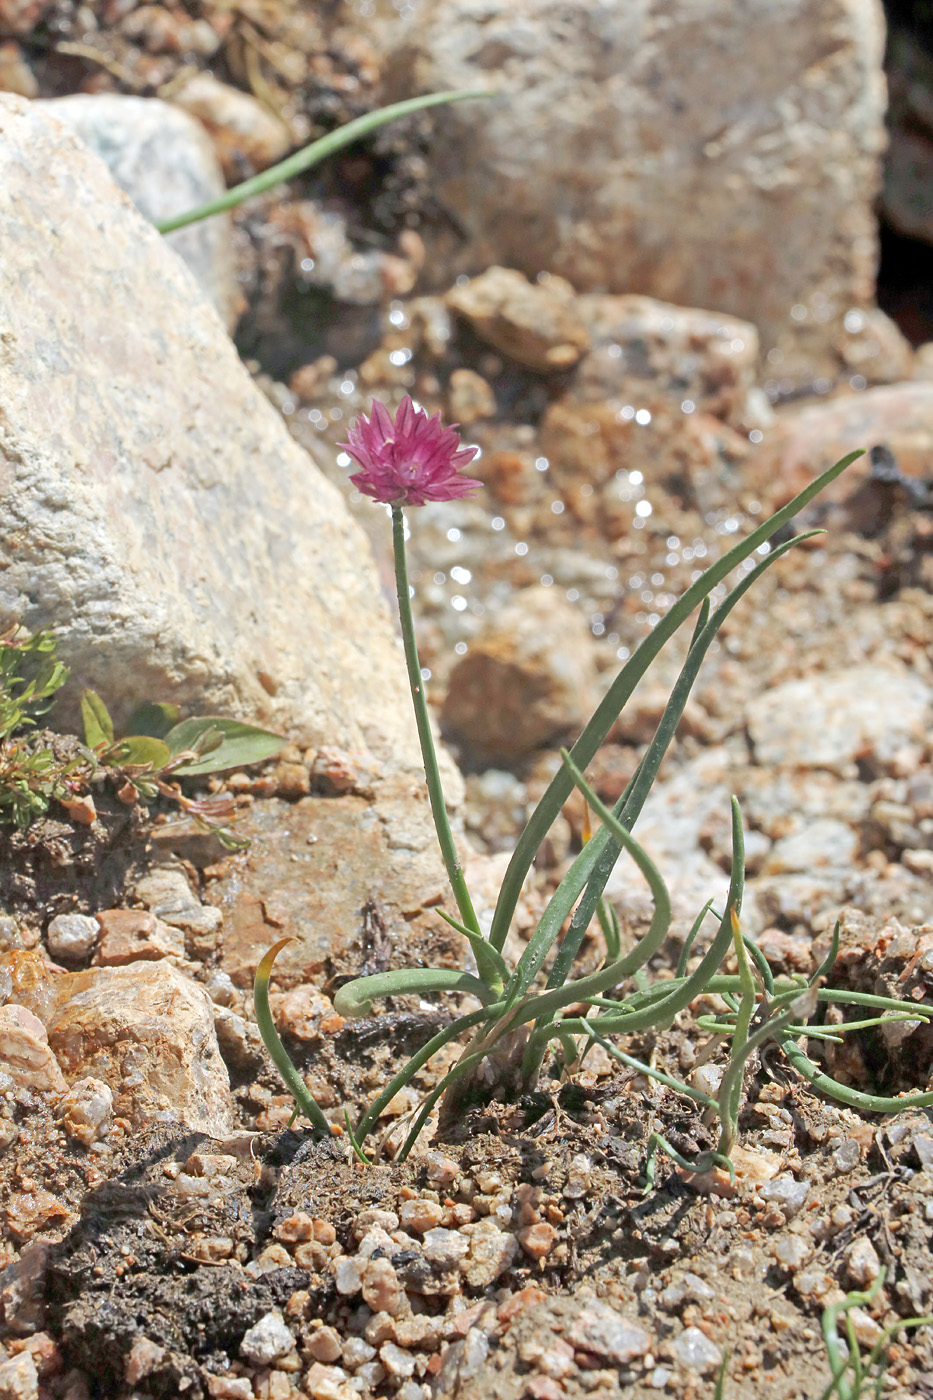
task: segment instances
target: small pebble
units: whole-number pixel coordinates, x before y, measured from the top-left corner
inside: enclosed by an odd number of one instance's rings
[[[881,1271],[881,1262],[870,1240],[863,1236],[853,1241],[845,1253],[845,1262],[847,1275],[852,1284],[861,1288],[867,1288],[877,1279]]]
[[[424,1234],[428,1231],[440,1225],[444,1216],[444,1210],[438,1203],[421,1198],[401,1203],[399,1211],[400,1223],[403,1230]]]
[[[697,1327],[687,1327],[673,1343],[673,1348],[678,1362],[681,1366],[705,1374],[713,1370],[721,1364],[722,1356],[721,1349]]]
[[[847,1173],[853,1170],[858,1166],[861,1159],[861,1152],[858,1142],[853,1139],[847,1139],[833,1152],[833,1161],[836,1168],[840,1173]]]
[[[787,1270],[794,1272],[806,1264],[812,1255],[812,1247],[799,1235],[787,1235],[779,1238],[772,1244],[772,1253],[777,1263]]]
[[[61,914],[51,920],[47,932],[47,946],[52,957],[66,962],[79,960],[89,956],[94,951],[100,936],[100,926],[94,917],[78,914]]]
[[[87,1077],[76,1081],[62,1098],[59,1108],[63,1125],[68,1135],[88,1148],[93,1143],[106,1139],[110,1132],[113,1119],[113,1092],[107,1084],[93,1077]]]
[[[390,1375],[399,1378],[408,1378],[414,1374],[415,1364],[415,1358],[411,1353],[403,1350],[391,1342],[386,1342],[381,1348],[379,1353],[381,1361]]]
[[[806,1181],[798,1181],[789,1176],[783,1176],[762,1185],[759,1189],[759,1195],[766,1201],[775,1205],[781,1210],[788,1221],[792,1220],[800,1211],[806,1203],[810,1188]]]
[[[342,1348],[339,1334],[333,1327],[324,1326],[312,1332],[305,1345],[305,1350],[314,1360],[324,1363],[332,1363],[342,1358]],[[372,1348],[367,1348],[372,1356]],[[369,1359],[361,1356],[361,1360]]]
[[[266,1314],[252,1327],[246,1333],[240,1345],[240,1354],[248,1361],[260,1366],[271,1366],[274,1362],[294,1349],[295,1345],[294,1335],[285,1324],[282,1314],[276,1309]]]

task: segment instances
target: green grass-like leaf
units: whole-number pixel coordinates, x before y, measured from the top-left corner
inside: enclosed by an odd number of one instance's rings
[[[158,222],[154,225],[160,233],[165,234],[236,207],[246,200],[300,174],[388,122],[440,105],[494,95],[486,90],[448,91],[404,100],[363,115],[319,139],[255,176],[233,187],[223,195],[182,214]]]

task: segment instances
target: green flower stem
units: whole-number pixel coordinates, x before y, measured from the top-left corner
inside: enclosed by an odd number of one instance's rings
[[[224,195],[184,213],[159,222],[155,226],[160,233],[165,234],[236,207],[248,198],[263,193],[273,186],[296,176],[387,122],[434,106],[468,99],[492,96],[491,92],[484,90],[448,91],[405,100],[356,118],[253,177],[229,189]]]
[[[401,505],[392,505],[392,515],[395,573],[402,635],[407,669],[434,823],[440,847],[462,922],[478,935],[482,934],[465,881],[450,827],[442,788],[415,638],[405,541],[405,519]],[[480,976],[494,992],[502,991],[498,962],[484,957],[480,948],[474,944]]]
[[[279,941],[269,949],[260,962],[254,981],[254,1004],[257,1023],[266,1049],[300,1109],[320,1133],[329,1137],[331,1133],[331,1127],[323,1112],[309,1091],[297,1069],[292,1062],[276,1030],[270,1010],[268,992],[273,963],[278,953],[291,939],[287,938]]]

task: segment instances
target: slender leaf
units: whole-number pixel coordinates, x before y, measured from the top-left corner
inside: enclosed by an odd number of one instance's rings
[[[106,707],[101,699],[93,690],[85,689],[81,697],[81,710],[85,741],[88,747],[94,749],[112,744],[114,739],[113,723]]]
[[[273,965],[278,954],[292,939],[285,937],[270,948],[259,963],[254,981],[254,1005],[257,1023],[266,1049],[297,1104],[322,1135],[329,1137],[331,1132],[330,1125],[322,1110],[308,1090],[304,1080],[291,1060],[275,1028],[269,1003],[268,991]]]
[[[287,743],[284,738],[269,731],[237,721],[218,717],[203,716],[184,720],[173,727],[164,737],[173,757],[188,750],[197,750],[202,756],[185,762],[172,770],[175,775],[183,776],[209,773],[259,762],[277,753]],[[213,746],[205,753],[202,746],[205,739]]]
[[[184,213],[156,223],[158,231],[164,234],[236,207],[245,200],[299,174],[390,121],[435,106],[475,98],[493,96],[491,92],[484,90],[449,91],[408,99],[360,116],[257,175],[237,185],[218,198]]]
[[[369,1014],[374,1000],[396,995],[417,995],[437,991],[453,991],[474,995],[486,1006],[497,999],[485,983],[469,974],[449,969],[401,969],[358,978],[341,986],[334,996],[334,1008],[338,1014],[349,1019],[356,1019]]]

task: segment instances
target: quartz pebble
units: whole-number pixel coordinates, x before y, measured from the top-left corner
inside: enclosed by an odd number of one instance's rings
[[[362,1278],[362,1295],[365,1302],[376,1312],[385,1312],[395,1316],[402,1306],[402,1295],[396,1271],[388,1258],[372,1258],[367,1262]]]
[[[45,1028],[40,1020],[25,1007],[12,1002],[0,1008],[0,1063],[17,1086],[45,1092],[60,1092],[67,1087],[58,1063],[49,1045]]]
[[[0,1362],[0,1400],[39,1400],[39,1386],[38,1375],[35,1362],[27,1350],[16,1356]]]
[[[428,1179],[434,1187],[443,1188],[450,1186],[456,1179],[460,1173],[460,1166],[454,1159],[439,1152],[435,1151],[428,1154],[426,1160],[426,1171]]]
[[[420,1234],[424,1234],[440,1225],[444,1217],[444,1209],[435,1202],[420,1198],[402,1203],[399,1210],[399,1216],[402,1229]]]
[[[528,1256],[534,1259],[542,1259],[550,1253],[556,1241],[557,1233],[553,1226],[546,1222],[537,1222],[519,1231],[518,1238],[521,1247]]]
[[[772,1253],[777,1263],[783,1267],[793,1272],[802,1267],[812,1256],[812,1247],[800,1235],[788,1235],[775,1240],[772,1246]]]
[[[109,1086],[100,1080],[90,1076],[76,1081],[62,1099],[59,1109],[64,1127],[69,1136],[87,1146],[104,1139],[109,1135],[113,1118],[113,1093]]]
[[[97,966],[114,967],[141,961],[153,961],[168,957],[181,958],[185,953],[184,938],[180,931],[163,922],[152,913],[140,910],[115,909],[99,912],[97,919],[101,929],[101,938],[93,960]]]
[[[845,1256],[845,1263],[848,1280],[857,1287],[866,1289],[877,1279],[881,1271],[881,1262],[871,1241],[864,1236],[853,1241],[847,1250]]]
[[[61,914],[52,919],[48,927],[46,938],[48,949],[52,957],[67,962],[77,961],[90,955],[96,946],[100,935],[100,926],[97,920],[90,916],[79,914]]]
[[[567,1341],[574,1347],[595,1355],[602,1360],[617,1366],[626,1365],[650,1352],[653,1338],[643,1327],[630,1322],[607,1303],[596,1299],[585,1301],[567,1334]]]
[[[433,1265],[442,1270],[454,1268],[469,1252],[470,1244],[466,1235],[454,1230],[438,1228],[426,1232],[424,1239],[424,1251],[426,1259]],[[340,1285],[338,1276],[338,1290]]]
[[[858,1143],[855,1139],[846,1139],[833,1151],[833,1162],[839,1172],[846,1173],[854,1170],[861,1160],[861,1150]]]
[[[673,1343],[673,1349],[679,1364],[686,1368],[706,1374],[720,1365],[722,1357],[721,1349],[697,1327],[687,1327]]]
[[[315,1361],[307,1373],[304,1384],[305,1391],[315,1400],[358,1400],[359,1392],[348,1384],[347,1374],[342,1368]]]
[[[788,1221],[793,1219],[805,1205],[809,1195],[809,1184],[804,1181],[798,1181],[791,1177],[785,1176],[766,1183],[759,1187],[759,1194],[762,1199],[777,1206]]]
[[[245,1334],[240,1346],[240,1354],[247,1360],[255,1364],[268,1366],[294,1349],[295,1338],[285,1323],[281,1312],[274,1310],[266,1314],[252,1327]]]

